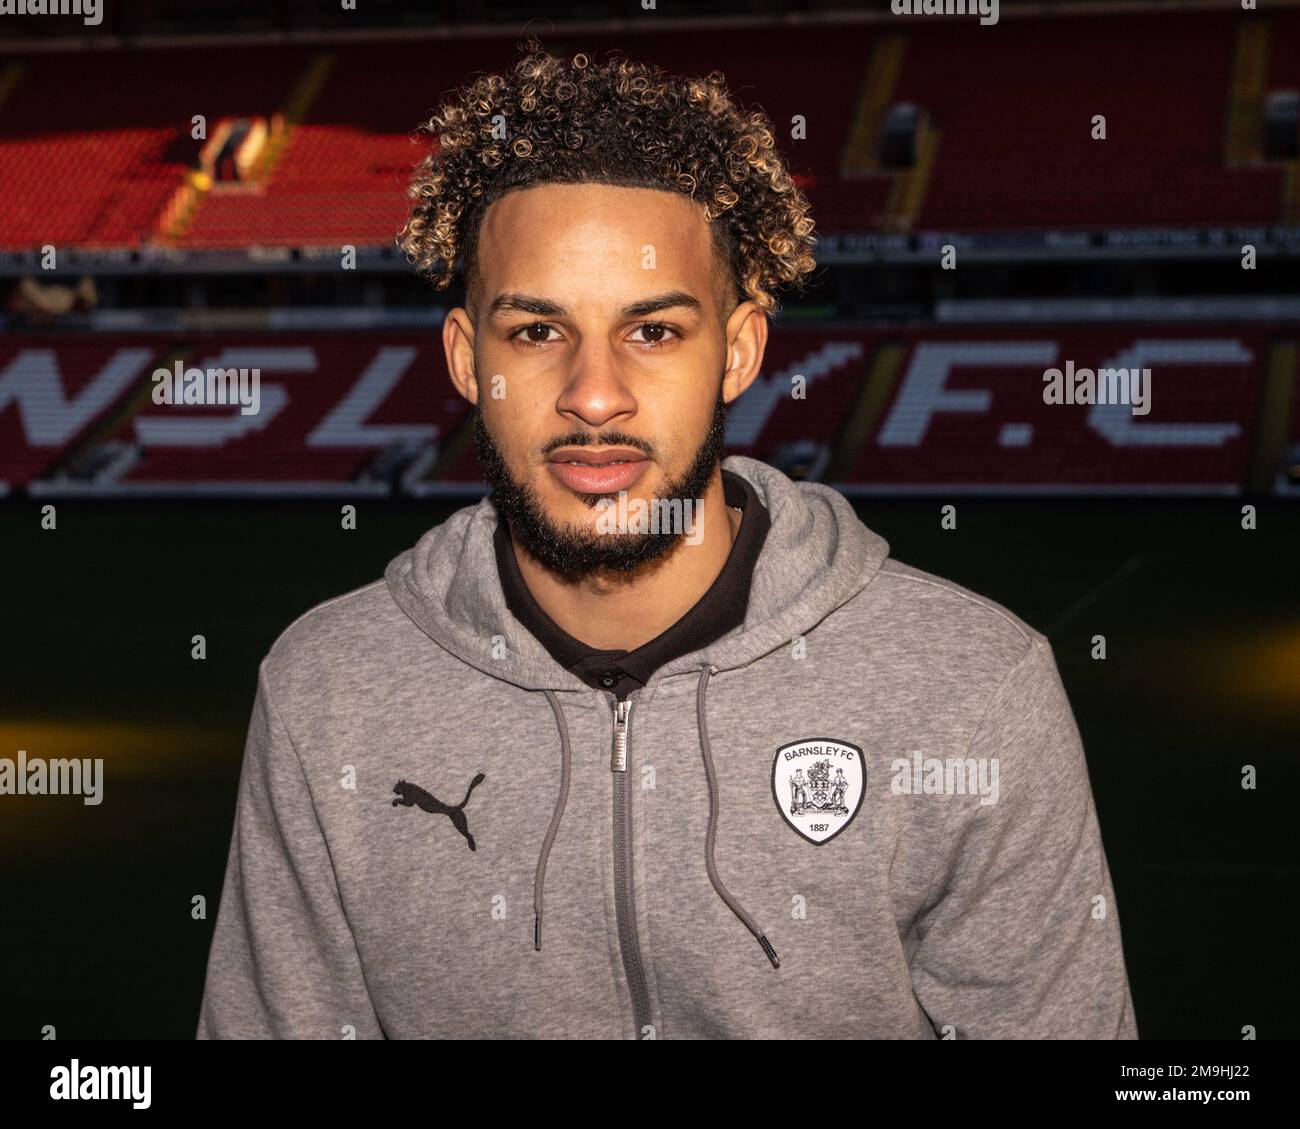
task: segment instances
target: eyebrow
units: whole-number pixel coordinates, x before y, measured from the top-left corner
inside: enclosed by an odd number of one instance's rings
[[[505,293],[495,297],[488,310],[488,316],[493,317],[502,313],[525,313],[539,316],[556,317],[565,316],[570,312],[558,304],[547,299],[518,293]],[[624,317],[640,317],[668,309],[683,308],[698,312],[703,311],[700,301],[685,291],[672,291],[626,305],[618,313]]]

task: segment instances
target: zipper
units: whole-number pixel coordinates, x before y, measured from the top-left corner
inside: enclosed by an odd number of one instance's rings
[[[616,772],[625,772],[627,768],[627,751],[628,727],[632,703],[629,699],[621,699],[614,702],[614,723],[611,762],[611,771]]]
[[[611,758],[613,802],[613,835],[616,914],[621,954],[632,998],[636,1038],[641,1039],[644,1028],[651,1024],[651,1010],[637,934],[632,864],[632,800],[629,761],[630,718],[633,704],[630,697],[614,701]]]

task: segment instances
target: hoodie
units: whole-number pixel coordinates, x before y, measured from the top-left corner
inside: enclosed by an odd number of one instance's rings
[[[771,516],[742,624],[703,648],[668,662],[622,702],[565,671],[507,610],[493,555],[497,513],[489,498],[459,510],[390,563],[383,580],[316,606],[286,629],[261,663],[197,1031],[198,1038],[1137,1038],[1117,912],[1080,736],[1047,639],[997,603],[897,561],[838,492],[735,455],[722,464],[749,481]]]

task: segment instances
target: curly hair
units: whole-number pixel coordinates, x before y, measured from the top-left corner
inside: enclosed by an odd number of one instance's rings
[[[617,50],[601,65],[579,52],[566,61],[545,52],[534,35],[518,45],[522,55],[509,75],[487,74],[451,94],[419,130],[435,138],[430,152],[416,168],[407,193],[414,203],[397,243],[417,271],[443,290],[459,265],[473,287],[478,230],[486,207],[513,189],[556,183],[594,183],[675,191],[702,205],[720,263],[729,267],[732,297],[743,293],[768,315],[778,311],[776,292],[782,286],[801,287],[815,266],[813,223],[806,198],[793,181],[775,146],[774,127],[760,110],[742,111],[732,102],[721,71],[699,78],[672,77],[657,66],[629,60]]]

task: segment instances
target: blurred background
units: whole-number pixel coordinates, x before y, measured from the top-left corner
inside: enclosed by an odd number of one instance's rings
[[[525,31],[556,53],[618,49],[681,74],[723,70],[737,99],[767,112],[819,225],[818,275],[774,323],[763,375],[730,412],[727,447],[844,491],[897,557],[999,600],[1050,638],[1083,735],[1119,906],[1142,1037],[1297,1037],[1295,791],[1300,779],[1300,398],[1295,394],[1300,303],[1300,7],[1292,3],[1002,3],[998,16],[895,16],[889,4],[773,3],[361,3],[119,0],[92,26],[76,15],[0,18],[0,757],[104,757],[106,801],[0,795],[0,1037],[192,1038],[224,869],[257,663],[283,627],[313,604],[378,578],[389,559],[482,492],[465,406],[448,383],[438,332],[461,296],[417,281],[393,244],[423,141],[412,135],[444,94],[477,72],[509,68]],[[262,411],[154,404],[151,373],[175,366],[261,368]],[[1043,370],[1151,367],[1152,409],[1043,404]],[[191,920],[191,897],[207,896],[208,919]],[[957,505],[957,530],[939,528],[945,504]],[[356,530],[340,528],[343,504],[357,506]],[[206,636],[207,658],[191,659],[193,635]]]

